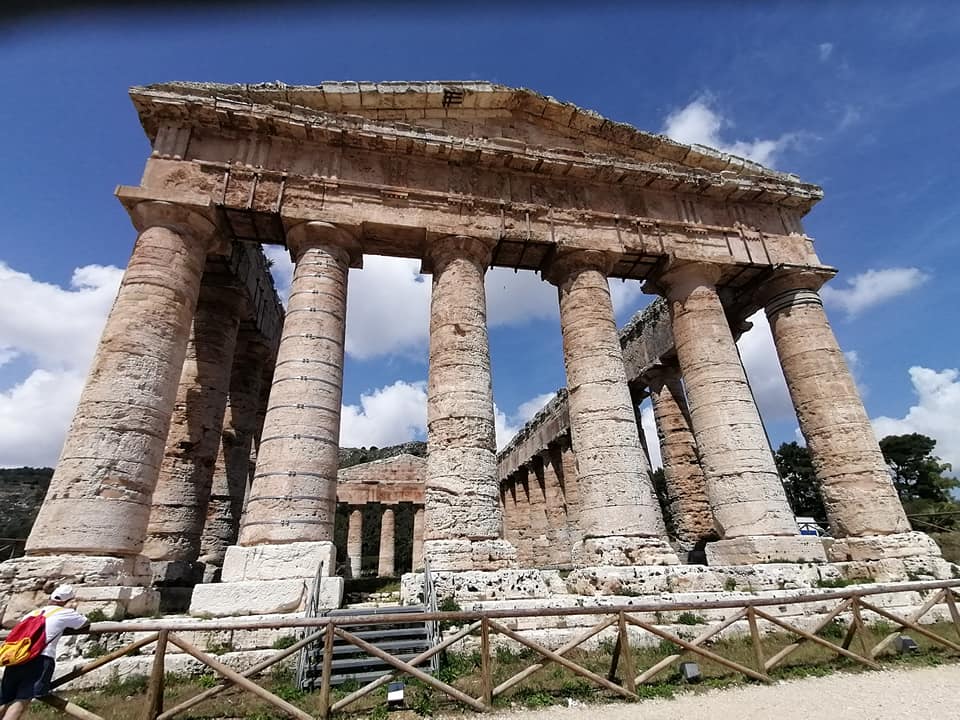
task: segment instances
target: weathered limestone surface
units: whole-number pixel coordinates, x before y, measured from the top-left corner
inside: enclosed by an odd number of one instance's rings
[[[907,532],[910,527],[854,381],[833,333],[816,290],[822,280],[811,274],[793,273],[764,287],[766,311],[784,375],[816,473],[832,533],[837,537],[879,535]]]
[[[303,579],[287,579],[283,580],[263,580],[199,585],[195,588],[189,611],[191,615],[198,616],[227,617],[231,616],[297,612],[304,610],[309,596],[310,583]],[[325,576],[322,580],[319,597],[321,608],[338,608],[342,596],[343,578]]]
[[[579,523],[585,542],[603,538],[637,538],[637,548],[649,546],[640,538],[665,537],[665,528],[649,475],[649,467],[639,442],[638,430],[627,382],[606,274],[607,260],[602,254],[578,253],[556,260],[550,271],[551,281],[558,286],[572,443],[577,460],[580,501]],[[602,552],[601,543],[593,543],[585,553],[592,556]],[[626,540],[618,540],[618,550],[625,547]],[[664,541],[662,551],[669,550]]]
[[[161,461],[206,256],[213,234],[213,224],[195,212],[167,203],[148,202],[137,205],[132,211],[136,227],[141,231],[102,336],[46,498],[25,547],[29,555],[68,553],[96,555],[135,555],[141,551],[149,516],[151,499]]]
[[[653,368],[642,376],[648,385],[660,444],[666,493],[668,524],[674,536],[683,543],[691,544],[715,534],[714,522],[706,489],[706,483],[698,455],[678,365],[664,363]]]
[[[202,535],[200,560],[204,565],[204,582],[217,581],[227,548],[237,542],[245,494],[251,473],[251,454],[254,436],[257,430],[257,412],[260,402],[265,361],[270,350],[260,337],[251,333],[240,333],[230,376],[229,402],[225,412],[219,452],[213,477],[206,521]]]
[[[386,507],[382,511],[380,537],[378,571],[377,574],[381,577],[392,577],[395,572],[394,564],[395,554],[395,518],[393,509]]]
[[[362,559],[363,515],[362,510],[357,507],[350,511],[348,522],[347,545],[347,553],[350,571],[351,578],[360,578],[362,569]]]
[[[669,301],[678,359],[684,377],[691,420],[707,485],[707,492],[717,528],[724,539],[748,536],[799,536],[795,519],[790,509],[722,306],[714,285],[719,273],[712,265],[691,263],[680,265],[668,271],[658,282],[666,290]]]
[[[240,545],[309,541],[332,541],[335,510],[345,328],[347,276],[353,258],[359,260],[359,249],[346,233],[326,223],[308,222],[296,226],[287,233],[287,241],[296,263],[263,431],[258,451],[257,466],[240,533]]]
[[[827,555],[834,562],[904,558],[912,556],[931,557],[941,557],[941,552],[936,543],[925,533],[914,531],[887,535],[839,538],[827,544]]]
[[[89,609],[121,610],[128,614],[151,614],[157,608],[151,604],[159,601],[155,594],[142,592],[150,584],[152,576],[150,562],[145,556],[139,555],[121,557],[72,555],[48,555],[44,556],[26,556],[0,564],[0,606],[5,606],[3,624],[8,626],[20,618],[29,610],[45,604],[54,588],[63,583],[74,585],[80,597],[87,598],[90,592],[115,592],[117,601],[105,601],[98,605],[92,602],[84,605]],[[129,607],[123,602],[124,598],[130,601]]]
[[[435,242],[428,255],[433,274],[430,319],[430,350],[427,409],[428,456],[426,470],[424,552],[435,570],[492,569],[510,561],[512,546],[500,539],[503,532],[496,471],[496,450],[483,273],[490,258],[491,245],[471,238],[450,236]],[[483,548],[477,552],[470,550],[471,543],[482,543]],[[489,555],[492,565],[476,565]]]
[[[416,571],[423,569],[424,519],[425,512],[423,507],[419,507],[415,509],[413,525],[412,569]]]
[[[275,545],[241,546],[231,546],[226,552],[222,573],[223,583],[244,581],[265,580],[276,580],[296,578],[312,580],[316,577],[318,567],[322,564],[324,569],[323,575],[332,575],[336,556],[336,549],[332,542],[301,542]]]
[[[426,462],[425,458],[404,453],[395,456],[351,466],[338,470],[337,491],[337,502],[349,505],[359,505],[375,503],[386,503],[393,504],[407,502],[422,506],[424,502],[424,482]]]
[[[221,434],[230,381],[230,372],[240,321],[240,312],[244,298],[236,288],[219,286],[205,277],[194,317],[163,459],[152,500],[153,504],[143,552],[154,561],[155,582],[163,584],[192,585],[199,580],[197,563]]]
[[[825,558],[824,548],[819,536],[764,536],[742,536],[709,543],[706,547],[706,557],[709,565],[745,565],[759,563],[802,562],[823,562]]]
[[[545,598],[566,593],[566,587],[557,570],[519,569],[504,569],[496,571],[431,572],[438,598],[455,598],[459,600],[502,600],[526,598]],[[415,604],[423,601],[423,573],[408,573],[401,578],[401,603],[406,604]]]

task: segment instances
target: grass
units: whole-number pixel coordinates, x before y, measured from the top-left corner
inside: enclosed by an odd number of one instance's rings
[[[493,700],[497,707],[521,706],[539,708],[568,703],[568,699],[596,701],[617,701],[621,698],[552,662]],[[113,720],[139,720],[144,710],[147,680],[145,676],[114,677],[101,689],[68,694],[72,700],[86,709]],[[641,699],[670,697],[681,692],[698,692],[752,682],[720,664],[688,653],[682,659],[695,659],[704,679],[697,685],[684,684],[677,669],[679,659],[636,691]],[[776,680],[826,675],[837,671],[860,672],[867,668],[810,642],[803,644],[769,675]],[[191,710],[189,716],[194,720],[231,717],[266,720],[282,716],[259,698],[233,687]],[[438,678],[477,698],[482,692],[480,652],[448,653],[442,657]],[[289,665],[280,667],[259,678],[257,683],[312,715],[319,714],[319,692],[302,692],[296,685]],[[416,679],[406,677],[406,705],[411,712],[424,717],[459,708],[453,701]],[[901,656],[890,651],[881,658],[886,667],[928,666],[960,661],[959,657],[921,636],[912,635],[921,649],[917,654]],[[535,653],[526,649],[519,651],[495,644],[490,660],[494,687],[539,660]],[[165,687],[164,706],[169,707],[220,682],[215,675],[207,674],[191,678],[171,677]],[[707,648],[718,655],[751,668],[755,666],[754,650],[749,636],[718,639]],[[566,657],[605,678],[609,673],[614,642],[602,642],[596,651],[572,651]],[[383,720],[385,713],[385,688],[379,688],[350,707],[348,714]],[[632,648],[633,660],[638,673],[676,652],[675,646],[666,641],[649,648]],[[764,657],[769,657],[796,639],[780,632],[761,638]],[[847,624],[837,620],[822,631],[820,635],[837,643],[846,634]],[[864,638],[870,648],[894,628],[881,624],[871,627]],[[931,631],[951,639],[958,637],[951,623],[925,626]],[[332,689],[334,702],[359,687],[355,682]],[[55,713],[34,703],[30,717],[57,717]],[[686,624],[699,624],[703,619],[690,612]],[[860,651],[859,639],[854,640],[853,650]]]

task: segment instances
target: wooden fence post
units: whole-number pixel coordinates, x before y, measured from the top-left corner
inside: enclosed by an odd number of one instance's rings
[[[163,712],[163,700],[165,681],[165,654],[168,636],[168,630],[160,630],[157,639],[152,670],[148,688],[145,715],[145,720],[154,720]]]
[[[328,622],[324,639],[324,649],[322,663],[321,688],[320,695],[320,719],[327,720],[331,714],[330,703],[331,681],[333,649],[335,636],[332,622]]]
[[[488,709],[492,709],[492,677],[490,657],[489,626],[489,619],[484,615],[481,619],[481,677],[483,697],[482,702]]]
[[[751,636],[756,665],[759,672],[766,673],[766,668],[762,645],[756,617],[756,612],[752,605],[747,607],[747,615]]]
[[[624,680],[623,678],[624,685],[628,691],[635,694],[636,686],[635,680],[636,676],[635,664],[629,640],[624,612],[620,611],[618,617],[618,630],[621,659],[623,670]]]

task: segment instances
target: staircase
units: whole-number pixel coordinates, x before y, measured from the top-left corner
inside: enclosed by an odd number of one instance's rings
[[[432,630],[429,623],[423,621],[382,624],[371,624],[360,621],[339,627],[404,662],[408,662],[429,648]],[[331,685],[339,685],[349,681],[355,681],[362,685],[394,670],[392,666],[380,659],[369,655],[359,648],[337,637],[334,642],[331,675]],[[323,642],[315,642],[307,649],[301,685],[303,690],[320,689],[322,676]],[[374,608],[346,608],[330,611],[325,617],[350,616],[375,618],[384,615],[424,613],[426,609],[423,605],[413,606],[393,606]],[[430,662],[417,666],[426,672],[431,672]]]

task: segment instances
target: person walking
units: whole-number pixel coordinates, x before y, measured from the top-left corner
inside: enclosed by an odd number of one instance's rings
[[[5,667],[0,687],[0,720],[18,720],[32,700],[48,694],[54,670],[58,641],[67,629],[80,630],[90,624],[87,618],[69,606],[75,598],[74,588],[69,585],[61,585],[55,589],[51,595],[49,604],[33,611],[23,618],[21,622],[41,615],[44,619],[45,644],[39,655],[25,662]]]

